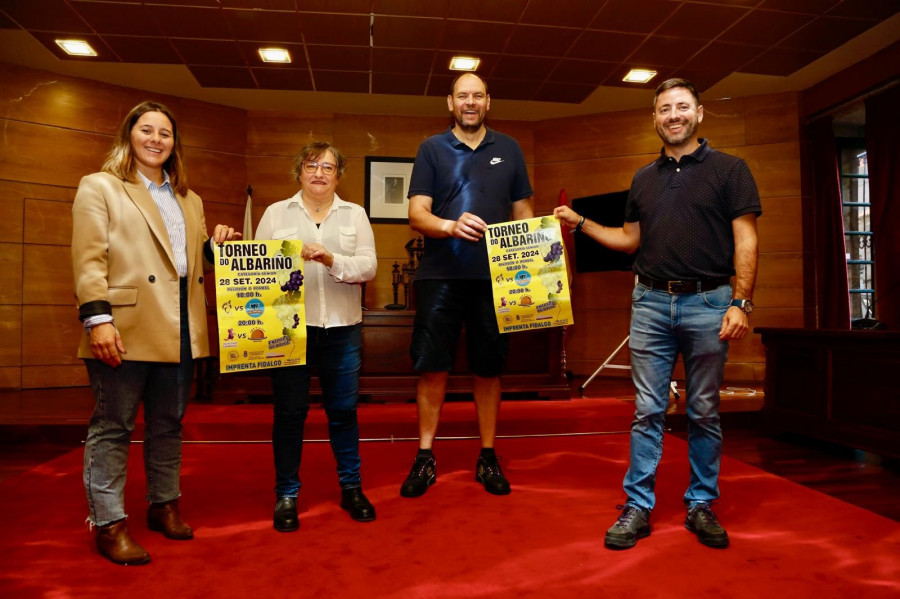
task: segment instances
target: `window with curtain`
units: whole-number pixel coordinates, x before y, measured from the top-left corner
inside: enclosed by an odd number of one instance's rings
[[[839,160],[846,254],[850,299],[850,319],[875,318],[874,309],[874,259],[867,155],[864,138],[838,138],[839,150]]]

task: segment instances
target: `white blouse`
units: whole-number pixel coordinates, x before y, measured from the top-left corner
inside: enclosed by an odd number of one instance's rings
[[[307,325],[326,328],[351,325],[361,322],[362,318],[360,283],[374,279],[377,267],[376,252],[373,232],[363,207],[344,201],[336,195],[325,219],[317,226],[301,201],[302,191],[291,198],[269,205],[262,217],[255,233],[256,240],[300,239],[305,243],[320,243],[335,257],[331,269],[318,262],[306,261],[303,265],[303,287]]]

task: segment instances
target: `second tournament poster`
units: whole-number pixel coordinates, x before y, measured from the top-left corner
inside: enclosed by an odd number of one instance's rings
[[[566,263],[559,220],[551,216],[528,219],[489,225],[486,236],[493,288],[494,305],[500,333],[524,330],[571,325],[573,321]]]

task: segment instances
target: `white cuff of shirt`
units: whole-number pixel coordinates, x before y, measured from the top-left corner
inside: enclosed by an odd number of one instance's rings
[[[84,327],[89,335],[92,327],[107,323],[112,323],[113,319],[112,315],[108,314],[101,314],[86,318],[83,322]]]

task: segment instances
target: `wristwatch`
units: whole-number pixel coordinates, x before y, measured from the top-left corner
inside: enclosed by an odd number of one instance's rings
[[[731,305],[739,308],[748,315],[752,312],[754,307],[752,301],[748,299],[734,299],[731,301]]]

